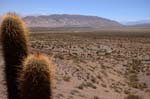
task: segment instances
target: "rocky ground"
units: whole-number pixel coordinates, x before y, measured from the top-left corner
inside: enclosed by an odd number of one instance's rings
[[[31,45],[31,53],[42,52],[40,53],[45,53],[51,57],[53,57],[53,60],[56,65],[56,84],[53,88],[53,95],[54,99],[133,99],[127,96],[134,97],[138,97],[134,99],[149,99],[150,93],[150,37],[138,37],[134,36],[130,37],[126,36],[103,36],[96,33],[51,33],[49,34],[33,34],[30,39]],[[0,64],[2,69],[0,69],[0,99],[6,99],[5,82],[3,78],[3,62],[1,58]]]

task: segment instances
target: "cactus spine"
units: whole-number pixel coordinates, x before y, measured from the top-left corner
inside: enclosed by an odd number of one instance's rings
[[[21,99],[19,98],[18,81],[18,72],[22,67],[22,63],[25,57],[26,58],[28,54],[28,42],[27,37],[28,33],[23,22],[20,17],[19,18],[16,14],[10,13],[9,13],[5,15],[1,25],[1,34],[2,48],[5,64],[5,68],[7,87],[8,95],[8,99]]]
[[[24,62],[22,72],[21,70],[20,81],[21,98],[22,99],[51,99],[51,81],[50,79],[51,75],[50,66],[50,61],[47,57],[47,56],[40,54],[34,54],[36,55],[31,55],[26,58]]]

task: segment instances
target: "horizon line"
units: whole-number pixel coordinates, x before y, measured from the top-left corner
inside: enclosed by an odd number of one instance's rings
[[[98,15],[87,14],[73,13],[48,13],[50,14],[46,13],[41,13],[27,14],[22,14],[15,12],[11,12],[11,10],[10,13],[15,13],[22,17],[31,16],[36,16],[34,17],[38,16],[36,17],[40,16],[44,16],[57,15],[75,15],[86,16],[97,17],[106,19],[118,22],[122,24],[126,24],[132,22],[146,21],[150,22],[150,19],[144,19],[136,20],[132,20],[120,21],[112,18],[100,16]],[[9,13],[9,12],[5,12],[7,13],[0,14],[0,16],[2,16],[8,13]]]

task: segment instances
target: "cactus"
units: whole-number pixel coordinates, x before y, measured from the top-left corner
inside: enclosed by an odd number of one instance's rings
[[[3,71],[7,74],[5,75],[6,79],[7,86],[8,96],[9,99],[20,99],[19,96],[18,81],[17,81],[19,76],[18,73],[22,67],[22,63],[25,57],[26,58],[28,54],[28,42],[27,38],[28,32],[26,28],[24,23],[23,22],[20,17],[13,13],[9,13],[5,15],[0,28],[1,34],[2,48],[5,64],[5,71]]]
[[[31,55],[26,58],[28,59],[25,59],[23,66],[23,68],[20,74],[20,85],[21,95],[21,99],[51,99],[51,78],[49,77],[52,77],[51,72],[53,71],[50,71],[51,63],[49,62],[51,62],[47,57],[47,56],[40,54],[34,54],[36,55]]]

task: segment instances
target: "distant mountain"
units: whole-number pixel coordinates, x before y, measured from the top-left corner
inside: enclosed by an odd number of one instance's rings
[[[140,21],[128,22],[124,23],[124,25],[119,23],[119,22],[112,20],[100,17],[94,16],[78,15],[61,14],[54,14],[50,15],[34,15],[23,17],[23,19],[27,24],[30,27],[48,27],[52,28],[59,27],[71,28],[69,27],[78,28],[84,28],[88,29],[93,28],[111,28],[128,26],[129,27],[150,27],[150,20],[144,20]],[[2,20],[2,16],[0,16],[0,24]]]
[[[30,28],[31,27],[90,27],[95,28],[112,27],[119,27],[123,25],[115,21],[104,18],[99,17],[95,16],[90,16],[80,15],[76,15],[60,14],[55,14],[53,15],[48,15],[32,16],[27,16],[23,18]]]
[[[150,28],[150,20],[139,20],[141,21],[128,22],[125,23],[125,25],[132,26],[140,26],[145,27],[149,26]]]
[[[146,24],[141,24],[133,25],[131,26],[138,27],[149,27],[150,29],[150,23],[144,23]]]

